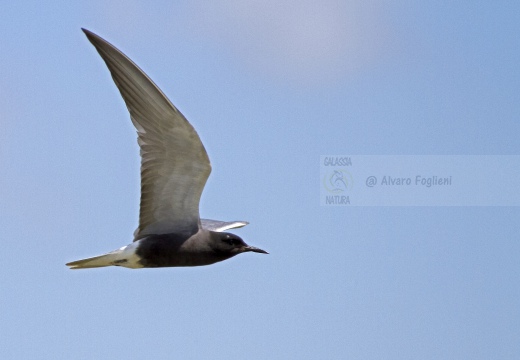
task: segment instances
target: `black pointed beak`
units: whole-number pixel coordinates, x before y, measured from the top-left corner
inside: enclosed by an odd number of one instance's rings
[[[259,248],[251,246],[247,246],[244,248],[244,252],[254,252],[266,254],[270,254],[268,252]]]

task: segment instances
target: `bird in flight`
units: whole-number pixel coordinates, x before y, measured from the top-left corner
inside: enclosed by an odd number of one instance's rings
[[[261,249],[247,245],[240,237],[225,231],[229,229],[243,227],[249,223],[244,221],[235,221],[231,222],[203,219],[199,215],[199,204],[202,191],[211,171],[211,165],[206,151],[195,129],[146,74],[132,61],[115,47],[97,35],[85,29],[82,29],[105,62],[127,106],[132,121],[137,130],[141,157],[141,194],[139,224],[131,244],[103,255],[66,263],[72,269],[80,269],[110,266],[121,266],[130,268],[198,266],[212,264],[245,252],[268,253]]]

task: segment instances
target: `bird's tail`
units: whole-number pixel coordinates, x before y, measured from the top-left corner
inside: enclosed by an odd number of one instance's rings
[[[70,269],[82,269],[91,268],[104,267],[114,265],[114,259],[113,254],[109,253],[107,254],[98,256],[79,260],[67,263],[66,265],[70,267]]]
[[[102,267],[111,266],[120,266],[130,268],[140,268],[144,266],[140,262],[140,257],[136,254],[136,250],[140,242],[139,240],[131,244],[103,255],[70,262],[66,264],[68,266],[72,269],[81,269]]]

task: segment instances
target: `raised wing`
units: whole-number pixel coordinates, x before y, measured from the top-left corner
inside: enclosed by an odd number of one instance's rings
[[[201,194],[211,171],[210,161],[203,145],[197,133],[188,121],[144,72],[118,49],[100,37],[87,30],[83,29],[88,38],[104,60],[128,108],[133,123],[137,130],[141,157],[141,196],[139,226],[134,234],[134,241],[151,234],[161,234],[177,232],[195,233],[200,227],[199,204]]]
[[[234,228],[239,228],[245,226],[249,224],[249,222],[243,221],[238,221],[228,222],[215,220],[205,219],[201,219],[201,224],[203,229],[219,232],[221,232]]]

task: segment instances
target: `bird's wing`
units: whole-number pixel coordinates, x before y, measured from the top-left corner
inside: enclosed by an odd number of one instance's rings
[[[205,219],[201,219],[202,228],[208,230],[212,231],[221,232],[234,228],[239,228],[245,226],[249,224],[249,222],[243,221],[238,221],[228,222],[216,220]]]
[[[188,121],[144,72],[118,49],[103,39],[87,30],[82,29],[106,63],[130,113],[131,119],[137,130],[141,157],[141,196],[139,225],[134,234],[136,240],[150,234],[162,234],[176,232],[195,233],[200,228],[199,203],[202,191],[211,171],[210,161],[203,145],[197,133]]]

